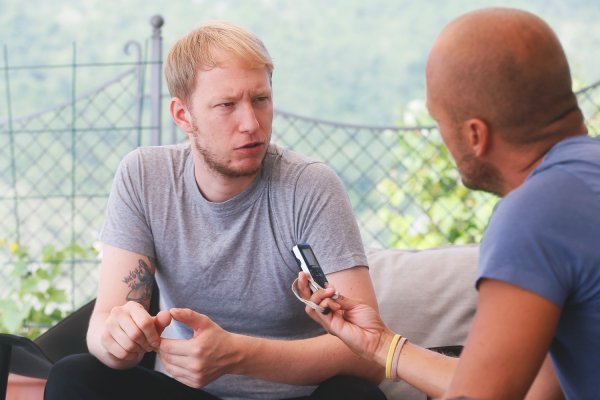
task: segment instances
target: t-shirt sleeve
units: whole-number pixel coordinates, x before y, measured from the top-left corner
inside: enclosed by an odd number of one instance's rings
[[[147,220],[144,206],[143,181],[143,172],[141,155],[139,149],[130,153],[121,161],[114,178],[105,213],[105,219],[100,238],[103,243],[151,257],[155,257],[151,228]]]
[[[296,235],[300,242],[309,243],[314,250],[316,256],[325,273],[330,273],[357,266],[367,266],[367,261],[358,226],[347,194],[343,184],[335,172],[323,163],[311,163],[302,172],[297,181],[295,197],[295,216],[297,220],[296,227],[298,231]]]
[[[569,238],[567,232],[575,232],[577,222],[572,215],[564,214],[564,204],[569,201],[569,181],[559,182],[560,176],[547,176],[543,179],[533,179],[499,202],[487,228],[482,242],[477,277],[477,286],[482,278],[501,280],[537,294],[562,307],[577,281],[577,261],[575,237]]]

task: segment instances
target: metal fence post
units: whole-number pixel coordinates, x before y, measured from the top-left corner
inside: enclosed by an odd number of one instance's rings
[[[162,101],[162,42],[161,29],[164,24],[163,16],[156,15],[151,18],[150,22],[153,27],[151,63],[150,86],[151,111],[150,115],[151,121],[151,128],[150,145],[161,145],[162,109],[161,105]]]
[[[10,370],[10,364],[12,348],[11,344],[2,344],[0,347],[0,398],[4,399],[6,395],[7,387],[7,383],[8,377]]]

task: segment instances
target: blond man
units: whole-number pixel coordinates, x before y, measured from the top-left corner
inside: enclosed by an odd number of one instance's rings
[[[272,74],[274,65],[264,45],[255,35],[233,24],[217,22],[204,25],[177,41],[167,57],[165,73],[172,97],[169,110],[175,123],[189,136],[188,144],[138,149],[124,158],[117,172],[106,211],[106,220],[101,236],[104,246],[97,301],[88,330],[87,341],[91,354],[64,359],[51,372],[46,393],[48,399],[93,398],[261,399],[306,398],[384,399],[376,384],[383,377],[381,368],[354,355],[339,339],[326,333],[308,317],[290,289],[299,269],[290,251],[298,242],[312,243],[331,283],[377,307],[357,226],[346,194],[340,180],[328,167],[270,143],[273,114]],[[147,312],[154,281],[160,289],[160,312],[154,317]],[[157,352],[157,372],[137,366],[148,352]]]

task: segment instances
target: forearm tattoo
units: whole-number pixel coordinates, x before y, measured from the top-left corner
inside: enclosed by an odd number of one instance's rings
[[[139,303],[147,309],[149,309],[154,279],[154,272],[156,269],[156,263],[154,259],[150,258],[150,266],[142,259],[138,259],[138,266],[130,271],[128,275],[123,278],[122,282],[126,284],[130,289],[126,297],[126,301],[134,301]]]

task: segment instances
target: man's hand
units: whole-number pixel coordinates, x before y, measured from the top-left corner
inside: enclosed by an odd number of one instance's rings
[[[112,308],[104,324],[104,329],[100,336],[100,343],[109,356],[117,360],[124,360],[128,361],[139,360],[147,352],[154,351],[159,348],[161,339],[160,336],[162,332],[171,322],[171,316],[167,311],[162,311],[154,317],[150,316],[144,307],[137,302],[129,301],[126,304]]]
[[[201,388],[223,375],[231,372],[230,366],[235,365],[239,360],[233,348],[231,339],[232,334],[224,330],[206,316],[189,309],[170,309],[171,316],[178,321],[193,328],[194,336],[190,339],[162,339],[158,354],[163,365],[173,378],[191,387]]]
[[[307,305],[306,312],[311,318],[321,325],[330,333],[338,337],[354,352],[364,358],[381,363],[381,355],[383,355],[383,365],[385,365],[385,358],[394,333],[386,327],[376,310],[369,306],[358,301],[340,295],[335,301],[332,297],[336,295],[336,289],[330,284],[323,290],[319,290],[312,295],[308,286],[308,275],[302,271],[298,278],[298,288],[302,297],[330,310],[328,314],[322,314]]]

